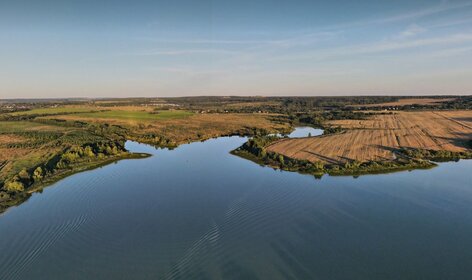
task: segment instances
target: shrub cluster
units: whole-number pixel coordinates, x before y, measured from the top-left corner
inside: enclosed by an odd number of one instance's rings
[[[85,162],[89,162],[95,159],[102,159],[118,155],[126,151],[122,143],[109,141],[107,142],[100,142],[89,144],[85,144],[81,146],[73,146],[58,154],[57,154],[44,163],[29,170],[23,168],[20,172],[4,182],[2,187],[0,185],[0,200],[8,198],[10,195],[20,193],[35,183],[39,183],[45,178],[65,169],[69,169],[73,168],[75,164],[81,164]]]
[[[258,159],[257,160],[266,165],[275,166],[284,170],[313,174],[318,176],[327,173],[333,175],[354,175],[402,170],[418,168],[428,168],[435,165],[429,161],[423,159],[428,159],[426,155],[413,157],[413,153],[419,151],[407,150],[405,154],[399,153],[399,157],[394,161],[368,161],[364,162],[354,161],[347,161],[342,164],[326,164],[322,162],[311,162],[307,160],[303,160],[287,157],[274,152],[269,152],[266,148],[272,143],[282,138],[274,136],[258,136],[249,140],[233,152],[240,155],[249,154]],[[443,157],[449,153],[438,152],[431,152],[436,158]]]

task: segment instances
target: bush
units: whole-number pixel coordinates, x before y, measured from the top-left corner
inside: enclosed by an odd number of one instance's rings
[[[22,183],[18,181],[8,181],[10,182],[6,182],[3,188],[4,188],[5,191],[14,193],[18,192],[22,192],[24,191],[24,187],[23,183]]]
[[[42,180],[43,176],[44,173],[42,168],[41,167],[37,167],[34,171],[33,173],[33,177],[34,181],[38,181]]]
[[[30,176],[27,170],[23,168],[18,174],[19,177],[21,181],[28,181],[30,180]]]
[[[4,192],[0,192],[0,201],[5,201],[9,199],[10,199],[10,195],[8,193]]]

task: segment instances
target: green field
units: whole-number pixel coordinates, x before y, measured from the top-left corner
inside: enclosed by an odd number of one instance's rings
[[[48,108],[39,108],[26,111],[20,111],[12,113],[9,114],[13,116],[26,115],[43,115],[54,114],[75,113],[88,112],[92,112],[96,110],[92,107],[52,107]]]
[[[25,121],[18,122],[0,121],[0,133],[16,132],[19,131],[36,126],[40,125],[39,124]]]
[[[165,110],[152,113],[144,111],[128,111],[116,110],[114,111],[107,111],[93,112],[74,114],[74,115],[79,117],[96,118],[110,119],[127,120],[139,120],[143,121],[148,120],[159,120],[178,119],[188,117],[194,114],[188,111],[172,110]]]

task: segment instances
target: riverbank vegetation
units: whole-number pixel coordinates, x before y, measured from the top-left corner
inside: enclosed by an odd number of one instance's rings
[[[312,161],[304,159],[294,158],[269,150],[268,147],[272,144],[285,139],[274,136],[259,136],[251,139],[240,147],[232,151],[232,154],[251,160],[257,163],[288,171],[293,171],[307,174],[311,174],[318,178],[325,174],[336,176],[373,174],[386,173],[406,170],[419,169],[428,169],[436,166],[435,162],[448,161],[456,161],[460,159],[472,159],[472,151],[458,152],[417,149],[405,148],[394,151],[395,159],[391,160],[376,161],[372,160],[368,161],[346,160],[342,162],[332,163],[324,161]]]
[[[156,146],[173,148],[181,144],[222,136],[237,135],[254,137],[248,144],[234,152],[262,163],[288,170],[317,174],[358,174],[405,169],[429,167],[433,165],[429,160],[452,160],[470,157],[472,117],[469,110],[449,110],[458,108],[471,109],[471,98],[466,96],[452,96],[447,98],[435,96],[421,98],[381,96],[340,97],[229,97],[135,98],[113,99],[0,100],[0,212],[50,182],[73,173],[123,158],[146,156],[129,154],[124,147],[125,140],[132,140]],[[324,136],[296,139],[281,139],[267,135],[288,133],[297,125],[306,125],[324,129]]]
[[[392,114],[376,114],[363,118],[327,121],[324,125],[330,127],[323,136],[311,137],[292,139],[287,138],[261,137],[252,139],[233,153],[250,158],[259,162],[287,170],[318,174],[326,173],[334,175],[344,175],[386,172],[418,168],[427,168],[435,165],[430,161],[447,161],[472,158],[471,138],[472,134],[472,111],[437,111],[432,112],[399,112]]]
[[[350,161],[343,164],[327,164],[320,161],[314,162],[287,157],[286,156],[265,150],[255,154],[244,147],[241,147],[231,152],[233,154],[248,159],[260,164],[287,171],[297,172],[305,174],[311,174],[320,179],[325,173],[334,176],[344,176],[349,175],[356,176],[368,174],[377,174],[416,169],[427,169],[436,166],[436,163],[424,159],[400,158],[394,161],[372,161],[366,162]]]
[[[32,121],[0,121],[0,213],[16,202],[25,200],[31,191],[70,174],[83,170],[98,166],[102,164],[120,159],[147,156],[142,154],[129,154],[124,147],[124,138],[105,127],[92,127],[70,126],[63,123],[57,124]]]
[[[2,103],[5,113],[0,113],[0,213],[12,205],[25,200],[31,193],[56,180],[76,172],[99,166],[103,164],[125,158],[143,157],[145,154],[132,154],[126,151],[124,144],[126,140],[133,140],[153,145],[157,147],[175,147],[183,143],[204,140],[215,137],[229,135],[258,135],[290,131],[289,123],[277,119],[275,114],[205,114],[179,109],[164,109],[160,106],[141,105],[109,106],[78,102],[62,104],[40,102],[35,106],[28,103],[20,104]]]

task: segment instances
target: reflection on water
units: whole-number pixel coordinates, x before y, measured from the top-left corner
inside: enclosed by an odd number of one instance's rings
[[[310,127],[297,127],[293,132],[288,135],[289,138],[298,138],[305,137],[318,136],[323,134],[323,130]]]
[[[148,146],[130,142],[126,145],[130,150],[153,153],[154,157],[138,160],[126,160],[64,179],[0,217],[0,279],[316,279],[467,279],[472,272],[472,189],[471,161],[445,163],[434,169],[381,175],[362,176],[358,178],[325,176],[317,181],[312,176],[273,170],[227,153],[245,142],[246,138],[226,137],[182,146],[174,150],[156,150]]]
[[[278,134],[268,134],[271,136],[285,137],[284,136],[291,138],[295,138],[310,137],[319,136],[323,134],[323,130],[311,127],[296,127],[290,134],[286,135],[277,133]]]

